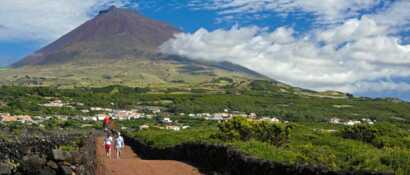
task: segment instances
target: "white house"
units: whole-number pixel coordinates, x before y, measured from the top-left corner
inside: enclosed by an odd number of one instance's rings
[[[90,110],[93,111],[102,111],[104,109],[100,107],[91,107]]]
[[[163,118],[162,123],[167,124],[173,123],[171,122],[173,121],[169,118]]]
[[[278,118],[274,117],[269,120],[274,123],[279,123],[280,121]]]
[[[87,113],[91,112],[87,109],[84,109],[80,111],[83,113]]]
[[[251,118],[256,118],[257,117],[256,113],[251,113],[247,116]]]
[[[331,118],[329,122],[332,124],[340,124],[341,122],[342,121],[338,118]]]
[[[375,122],[370,119],[366,118],[364,118],[363,117],[362,122],[366,123],[370,125],[373,125]]]
[[[144,124],[145,125],[140,125],[139,128],[139,130],[149,129],[150,127],[149,126]]]
[[[43,104],[40,106],[49,107],[63,107],[67,104],[65,104],[60,100],[56,100],[52,101],[48,102],[50,103]]]
[[[181,129],[181,127],[179,126],[167,126],[165,127],[167,130],[180,131]]]
[[[268,117],[264,117],[259,120],[264,121],[275,123],[279,123],[281,121],[279,119],[275,117],[272,118]]]
[[[348,126],[353,126],[354,125],[361,124],[361,122],[356,120],[350,120],[344,123],[344,124]]]
[[[212,116],[210,117],[205,117],[205,120],[221,121],[225,119],[221,116]]]
[[[143,118],[143,114],[137,113],[133,113],[135,114],[130,114],[132,115],[128,116],[128,120],[133,120]]]

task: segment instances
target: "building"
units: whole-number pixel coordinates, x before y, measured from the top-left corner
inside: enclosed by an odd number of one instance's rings
[[[261,121],[267,121],[268,122],[277,123],[281,122],[278,118],[274,117],[270,118],[272,117],[264,117],[259,120]]]
[[[226,113],[215,113],[211,116],[214,118],[219,118],[228,119],[232,118],[233,115],[225,112]]]
[[[122,120],[130,120],[142,118],[144,115],[140,113],[139,113],[135,110],[117,110],[113,112],[113,116],[115,119]]]
[[[60,108],[65,106],[66,104],[64,103],[60,100],[53,100],[55,101],[51,101],[48,103],[43,104],[40,106],[49,107],[58,107]]]
[[[165,124],[171,124],[173,121],[169,118],[163,118],[161,122]]]
[[[221,121],[225,119],[221,116],[212,116],[210,117],[205,117],[205,120]]]
[[[31,116],[27,115],[22,115],[12,116],[9,114],[0,114],[0,122],[14,122],[29,123],[33,122],[33,120]]]
[[[376,122],[374,121],[373,121],[370,119],[366,118],[362,118],[362,120],[360,120],[364,123],[368,123],[366,124],[372,125]]]
[[[84,109],[80,111],[83,113],[89,113],[91,111],[87,109]]]
[[[331,118],[329,122],[332,124],[340,124],[341,122],[342,121],[338,118]]]
[[[149,113],[155,114],[160,113],[161,113],[162,109],[161,107],[155,106],[145,106],[144,105],[143,110]]]
[[[90,110],[93,111],[103,111],[103,108],[99,107],[91,107]]]
[[[345,121],[344,125],[351,126],[358,125],[356,124],[361,124],[361,121],[354,120],[350,120],[346,122]]]
[[[139,128],[139,130],[149,129],[150,127],[148,125],[144,124],[145,125],[140,125]]]
[[[257,114],[255,113],[251,113],[247,116],[250,118],[256,118],[257,116]]]
[[[98,118],[96,117],[82,117],[82,120],[85,121],[98,121]]]
[[[181,127],[179,126],[173,126],[169,125],[171,126],[165,126],[165,129],[170,130],[176,131],[180,131],[181,129]]]
[[[270,119],[270,122],[275,123],[279,123],[280,121],[278,118],[274,117]]]

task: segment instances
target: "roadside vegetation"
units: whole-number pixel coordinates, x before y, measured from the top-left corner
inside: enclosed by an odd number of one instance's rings
[[[403,175],[410,173],[410,135],[408,130],[399,127],[388,123],[382,123],[373,125],[347,126],[339,126],[322,123],[310,123],[302,122],[287,124],[270,124],[262,122],[255,123],[239,117],[233,119],[215,126],[204,127],[187,129],[179,132],[154,129],[150,129],[131,133],[132,136],[143,140],[147,144],[159,148],[172,147],[179,144],[190,143],[222,144],[247,154],[258,158],[290,165],[309,165],[323,167],[337,171],[349,170],[358,171],[385,172],[392,172]],[[270,125],[269,129],[265,128],[267,124]]]

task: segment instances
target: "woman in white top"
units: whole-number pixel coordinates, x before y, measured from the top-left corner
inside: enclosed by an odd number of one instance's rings
[[[124,140],[120,133],[118,132],[117,138],[115,140],[116,156],[117,159],[120,159],[121,152],[125,145],[124,142]]]
[[[104,143],[106,154],[106,156],[111,159],[111,152],[113,141],[113,137],[109,135],[110,136],[106,137],[105,136]]]

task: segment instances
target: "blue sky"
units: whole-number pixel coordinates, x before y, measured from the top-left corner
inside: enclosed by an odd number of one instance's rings
[[[27,0],[23,3],[13,0],[3,0],[0,4],[0,65],[7,65],[44,46],[93,17],[100,10],[113,5],[137,10],[145,16],[172,24],[185,32],[165,43],[161,48],[161,52],[186,56],[195,59],[202,59],[216,61],[230,61],[292,85],[317,90],[336,90],[370,96],[393,96],[410,100],[410,13],[407,12],[410,7],[410,0],[334,0],[330,1],[324,0],[74,0],[70,1],[56,0]]]

